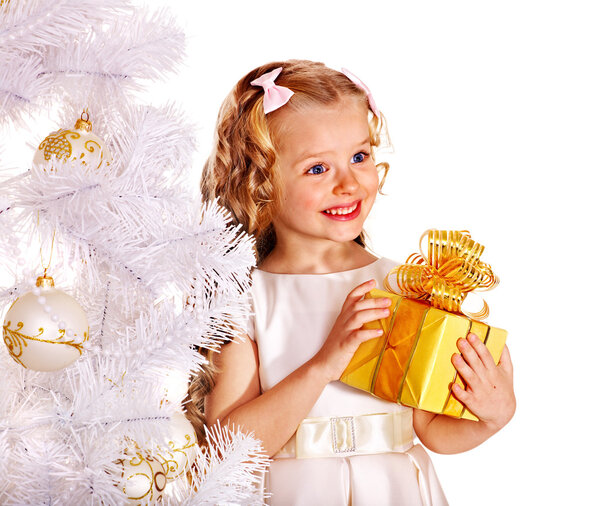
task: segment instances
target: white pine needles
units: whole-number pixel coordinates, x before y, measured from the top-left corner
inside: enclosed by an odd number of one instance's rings
[[[57,0],[50,2],[43,0],[35,0],[19,1],[9,0],[0,7],[0,14],[2,21],[0,28],[0,47],[7,52],[36,51],[43,47],[52,46],[59,46],[79,35],[84,27],[89,24],[112,18],[116,18],[119,14],[118,7],[126,4],[117,0],[104,0],[100,2],[92,0]]]
[[[215,203],[201,204],[195,213],[192,205],[174,205],[170,219],[162,222],[163,227],[174,226],[167,241],[161,229],[160,241],[144,228],[144,222],[124,219],[129,232],[114,236],[115,227],[107,225],[114,214],[116,222],[126,214],[121,207],[128,208],[128,199],[112,199],[109,207],[101,197],[106,181],[95,173],[93,180],[81,180],[86,168],[74,163],[61,165],[57,174],[35,169],[12,186],[11,200],[21,211],[18,219],[31,225],[30,237],[34,237],[39,213],[46,240],[55,229],[55,249],[61,252],[70,252],[52,269],[58,287],[72,293],[86,308],[90,324],[91,346],[70,368],[54,373],[39,373],[22,369],[6,358],[6,370],[13,372],[3,385],[4,397],[0,430],[13,433],[10,459],[16,458],[14,468],[27,464],[15,479],[30,472],[42,459],[56,457],[63,478],[70,475],[64,462],[68,449],[77,445],[86,448],[84,441],[95,441],[115,462],[123,448],[125,435],[143,448],[168,435],[169,408],[164,407],[166,371],[180,371],[186,378],[201,371],[204,359],[193,348],[214,349],[232,337],[249,310],[244,293],[248,289],[249,269],[253,263],[252,242],[229,224],[229,216]],[[24,434],[42,434],[41,429],[52,448],[37,459],[24,454]],[[62,498],[62,488],[51,481],[42,480],[30,485],[43,497]],[[139,201],[126,212],[134,215],[155,209],[155,201],[148,210]],[[88,203],[77,201],[77,196],[92,192],[91,186],[97,183],[99,188]],[[154,297],[167,291],[172,294],[155,303]],[[186,216],[187,229],[177,222],[177,216]],[[22,498],[20,493],[8,497],[18,503]],[[63,286],[62,278],[72,279],[71,285]],[[216,475],[221,483],[227,476],[222,473]],[[131,275],[131,266],[135,266],[138,276]],[[193,306],[183,304],[186,296]],[[80,462],[78,469],[90,469]],[[182,403],[182,395],[172,402]],[[89,456],[80,459],[88,463]],[[130,269],[123,269],[124,261]]]
[[[263,504],[262,488],[263,476],[269,460],[261,450],[260,446],[255,439],[234,427],[230,428],[222,427],[217,424],[207,431],[208,446],[207,453],[213,456],[209,459],[198,459],[199,475],[205,478],[195,484],[197,490],[194,497],[189,496],[182,504],[189,505],[239,504],[248,505],[258,505]]]
[[[21,125],[24,117],[39,107],[51,107],[53,98],[60,92],[62,101],[78,108],[91,104],[90,111],[94,113],[96,105],[117,106],[131,99],[131,93],[143,88],[144,81],[158,79],[174,69],[182,60],[184,36],[166,10],[153,13],[134,8],[130,3],[116,0],[104,0],[100,2],[92,0],[11,0],[0,7],[0,127],[10,120]]]
[[[89,109],[95,133],[105,140],[114,160],[108,168],[95,169],[78,162],[46,162],[0,184],[0,226],[4,239],[0,244],[0,270],[9,283],[0,287],[1,308],[30,289],[40,271],[40,249],[47,263],[53,242],[54,254],[50,272],[59,288],[74,296],[86,310],[90,326],[90,343],[83,355],[68,368],[47,374],[24,369],[11,359],[5,347],[0,347],[0,368],[4,373],[0,389],[0,504],[122,504],[125,496],[115,485],[120,472],[117,462],[132,440],[142,448],[151,448],[168,436],[171,418],[186,397],[186,379],[201,372],[206,360],[196,349],[217,350],[225,342],[242,334],[243,322],[249,314],[247,294],[250,269],[254,264],[253,243],[216,202],[200,203],[188,188],[194,143],[193,128],[176,106],[151,107],[131,104],[131,95],[147,81],[161,77],[181,60],[183,36],[166,12],[148,13],[121,1],[61,0],[12,1],[0,5],[0,127],[18,123],[27,115],[54,102],[62,105],[62,127],[71,127],[85,105]],[[163,501],[167,504],[261,504],[259,481],[268,461],[253,436],[220,425],[208,433],[209,442],[195,461],[191,481],[174,481]]]
[[[0,126],[10,120],[20,124],[24,116],[34,110],[36,102],[47,94],[51,83],[50,77],[42,73],[42,60],[40,56],[35,54],[16,55],[9,53],[0,52]]]
[[[50,76],[56,89],[68,91],[70,103],[87,103],[106,104],[113,103],[117,100],[126,101],[132,92],[142,89],[145,80],[153,80],[161,78],[181,62],[184,37],[177,29],[174,21],[166,12],[148,13],[138,9],[128,9],[112,22],[91,26],[84,34],[79,37],[78,44],[64,47],[48,47],[44,59],[44,73]]]

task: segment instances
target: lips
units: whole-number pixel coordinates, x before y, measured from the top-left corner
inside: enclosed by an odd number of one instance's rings
[[[347,221],[352,220],[359,216],[361,211],[361,200],[356,201],[348,204],[327,209],[320,213],[330,219],[338,221]]]

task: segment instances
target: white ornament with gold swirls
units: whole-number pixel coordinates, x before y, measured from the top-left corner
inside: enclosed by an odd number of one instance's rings
[[[190,470],[191,463],[195,460],[200,450],[198,444],[195,430],[190,422],[183,413],[175,412],[171,419],[169,437],[165,444],[152,453],[162,464],[166,474],[167,480],[171,481],[185,475],[186,471]]]
[[[166,401],[175,405],[180,405],[184,400],[188,392],[189,375],[185,372],[172,369],[168,369],[164,372],[165,376],[163,381],[164,391],[164,398]]]
[[[135,450],[126,450],[127,458],[117,461],[122,467],[120,479],[118,486],[123,492],[127,499],[126,504],[130,505],[151,504],[162,502],[163,494],[167,481],[163,467],[160,461],[153,457],[137,449]]]
[[[62,291],[54,288],[54,280],[50,277],[39,277],[36,284],[39,289],[39,295],[29,292],[18,298],[7,311],[3,326],[3,338],[10,354],[15,361],[26,368],[38,371],[56,371],[68,366],[81,356],[84,344],[89,338],[89,328],[86,314],[76,300]],[[58,322],[56,315],[60,315]]]
[[[53,159],[64,161],[78,161],[93,169],[99,169],[111,165],[112,157],[103,140],[92,132],[92,123],[87,119],[83,119],[83,113],[82,118],[77,120],[73,129],[63,129],[50,133],[40,144],[34,156],[34,164],[40,164]],[[49,168],[50,172],[54,172],[55,166]]]

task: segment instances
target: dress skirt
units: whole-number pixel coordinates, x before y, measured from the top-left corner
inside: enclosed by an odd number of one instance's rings
[[[317,458],[298,459],[292,458],[274,459],[266,476],[267,504],[274,506],[315,506],[319,505],[336,506],[378,506],[388,505],[425,506],[444,506],[448,504],[428,455],[420,445],[416,445],[406,452],[369,455],[356,455],[349,457]]]

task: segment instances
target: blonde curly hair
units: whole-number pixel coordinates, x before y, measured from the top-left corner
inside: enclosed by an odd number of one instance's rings
[[[221,106],[216,126],[214,148],[205,165],[201,180],[201,192],[205,200],[219,198],[220,204],[230,211],[234,219],[247,233],[255,236],[256,255],[259,263],[269,254],[275,245],[276,238],[272,222],[280,203],[281,189],[275,140],[282,127],[277,121],[279,109],[265,115],[263,107],[264,90],[249,83],[255,79],[281,66],[282,70],[275,83],[290,89],[295,93],[283,108],[300,110],[318,105],[325,106],[335,105],[347,97],[362,101],[368,109],[368,102],[365,92],[342,73],[331,69],[321,63],[304,60],[290,60],[282,62],[274,62],[255,68],[240,80],[226,98]],[[187,414],[196,429],[201,444],[206,441],[205,428],[204,399],[213,388],[216,369],[209,355],[209,363],[202,372],[193,378],[188,391]],[[369,112],[369,127],[371,148],[376,148],[389,143],[383,114],[378,118]],[[377,168],[384,172],[379,187],[380,191],[389,168],[388,163],[378,163]],[[365,248],[365,235],[362,231],[355,241]]]
[[[281,66],[282,70],[275,83],[290,89],[295,93],[283,108],[299,110],[318,105],[331,106],[348,97],[360,100],[368,107],[367,94],[342,73],[329,68],[322,63],[305,60],[288,60],[281,62],[273,62],[256,68],[243,77],[234,87],[221,106],[216,126],[214,148],[204,167],[201,182],[201,192],[205,200],[219,197],[219,203],[230,211],[234,219],[248,233],[255,236],[258,265],[268,255],[275,245],[276,238],[272,223],[280,201],[281,191],[276,144],[276,123],[280,109],[265,115],[263,108],[264,89],[250,84],[254,79]],[[370,114],[369,125],[371,147],[376,148],[389,143],[384,118]],[[380,191],[390,166],[384,162],[376,165],[383,173],[380,185]],[[364,232],[354,240],[365,247]]]

